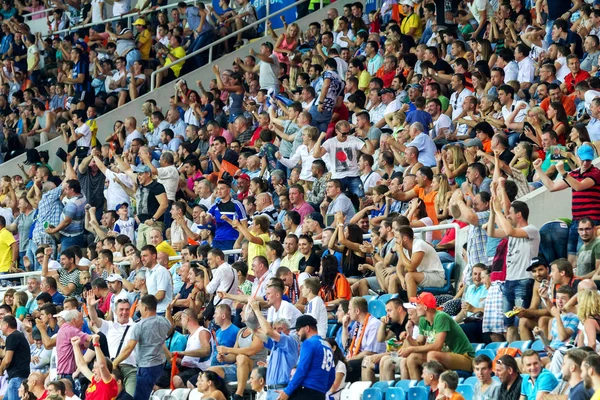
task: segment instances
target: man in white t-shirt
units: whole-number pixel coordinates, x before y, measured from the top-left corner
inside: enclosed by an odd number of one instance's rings
[[[283,292],[283,284],[279,284],[280,281],[274,280],[278,283],[273,283],[268,285],[266,291],[266,299],[269,307],[267,313],[267,321],[272,323],[281,319],[285,319],[291,327],[295,326],[297,318],[303,314],[290,302],[282,300]]]
[[[451,85],[453,92],[450,98],[450,105],[446,111],[446,115],[451,116],[453,121],[457,119],[462,114],[463,110],[463,105],[467,97],[473,94],[470,90],[466,88],[466,79],[464,74],[455,73],[451,79]]]
[[[513,148],[516,144],[520,134],[523,130],[524,123],[530,106],[525,101],[515,101],[514,98],[515,92],[513,87],[505,84],[500,86],[498,89],[498,98],[502,106],[502,112],[505,125],[512,133],[508,133],[509,147]]]
[[[408,226],[401,226],[396,232],[396,249],[399,256],[399,262],[397,268],[397,279],[399,279],[401,286],[406,289],[408,298],[416,297],[417,293],[417,287],[443,287],[446,282],[444,269],[438,254],[432,245],[421,239],[415,239],[413,230]]]
[[[372,194],[372,190],[382,178],[380,174],[372,169],[374,162],[373,156],[364,153],[359,156],[359,161],[358,165],[361,173],[360,178],[363,184],[364,193],[368,195]]]
[[[279,69],[280,67],[278,58],[273,52],[273,46],[270,42],[266,42],[261,45],[260,53],[254,54],[254,50],[250,49],[250,55],[254,55],[260,59],[260,61],[255,68],[258,68],[259,74],[259,83],[261,89],[272,89],[276,95],[279,91]]]
[[[363,197],[364,193],[358,165],[359,152],[365,153],[371,155],[375,152],[371,140],[363,141],[355,136],[351,136],[351,127],[348,121],[338,121],[335,126],[336,136],[328,140],[323,143],[326,133],[322,132],[314,147],[313,154],[314,158],[317,159],[325,156],[329,158],[329,165],[334,165],[335,169],[331,171],[332,175],[332,179],[339,179],[346,188],[359,197]]]
[[[472,35],[473,38],[479,38],[480,33],[485,32],[487,24],[489,18],[493,17],[494,11],[492,7],[490,2],[486,0],[468,0],[467,3],[468,9],[473,17],[476,21],[478,25],[477,29],[475,31]]]
[[[519,201],[513,201],[505,217],[499,200],[495,199],[490,217],[490,221],[495,213],[498,228],[493,227],[491,236],[497,238],[508,238],[508,246],[506,258],[506,279],[503,290],[503,313],[510,311],[516,307],[521,308],[529,307],[534,283],[530,272],[527,271],[533,257],[538,255],[540,240],[539,229],[528,223],[529,209],[526,203]],[[505,318],[505,326],[507,326],[507,339],[512,342],[518,338],[518,317]]]
[[[89,148],[91,145],[92,133],[90,128],[84,121],[86,114],[84,110],[74,110],[73,113],[72,120],[67,122],[70,129],[71,135],[68,141],[69,143],[76,142],[78,147],[85,147]]]
[[[433,128],[430,132],[430,135],[433,140],[437,142],[446,139],[446,135],[451,126],[452,121],[448,115],[442,113],[442,104],[440,100],[436,98],[432,98],[427,103],[427,110],[432,117],[433,121]]]

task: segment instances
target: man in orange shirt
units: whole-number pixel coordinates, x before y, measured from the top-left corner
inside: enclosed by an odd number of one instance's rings
[[[541,102],[540,107],[547,113],[550,102],[560,102],[563,106],[568,116],[572,116],[575,115],[576,109],[575,103],[573,97],[569,96],[563,94],[559,85],[555,83],[549,83],[548,88],[549,96]]]
[[[376,72],[376,76],[382,79],[384,84],[383,87],[388,88],[390,87],[394,78],[396,74],[396,70],[398,65],[398,60],[396,56],[392,55],[387,55],[384,59],[383,66]]]

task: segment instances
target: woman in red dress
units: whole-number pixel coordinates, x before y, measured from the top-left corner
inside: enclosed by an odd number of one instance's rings
[[[91,381],[86,391],[86,400],[114,400],[118,395],[118,387],[117,382],[111,374],[112,370],[112,364],[110,360],[104,356],[99,343],[100,335],[92,335],[92,342],[94,349],[96,355],[93,370],[89,369],[83,357],[81,349],[81,342],[78,336],[72,338],[71,340],[77,366],[82,374]]]

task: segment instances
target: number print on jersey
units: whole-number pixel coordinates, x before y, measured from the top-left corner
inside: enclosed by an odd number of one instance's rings
[[[331,368],[332,368],[334,363],[333,360],[333,354],[331,350],[331,349],[323,347],[323,360],[321,368],[326,371],[329,372]]]

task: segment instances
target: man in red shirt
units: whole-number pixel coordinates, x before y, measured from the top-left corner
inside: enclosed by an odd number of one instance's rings
[[[389,55],[384,58],[383,66],[376,72],[376,76],[382,79],[384,83],[382,87],[386,88],[390,87],[394,78],[396,74],[396,70],[398,65],[398,60],[396,56],[392,55]]]
[[[574,54],[567,55],[567,65],[571,72],[565,78],[562,89],[569,94],[573,93],[575,84],[588,79],[590,75],[587,71],[581,70],[579,61],[578,56]]]
[[[571,116],[575,115],[576,110],[576,106],[573,98],[569,96],[563,94],[559,85],[555,83],[550,83],[548,86],[548,92],[549,96],[547,97],[541,102],[540,107],[547,113],[550,102],[560,102],[565,109],[567,115]]]

